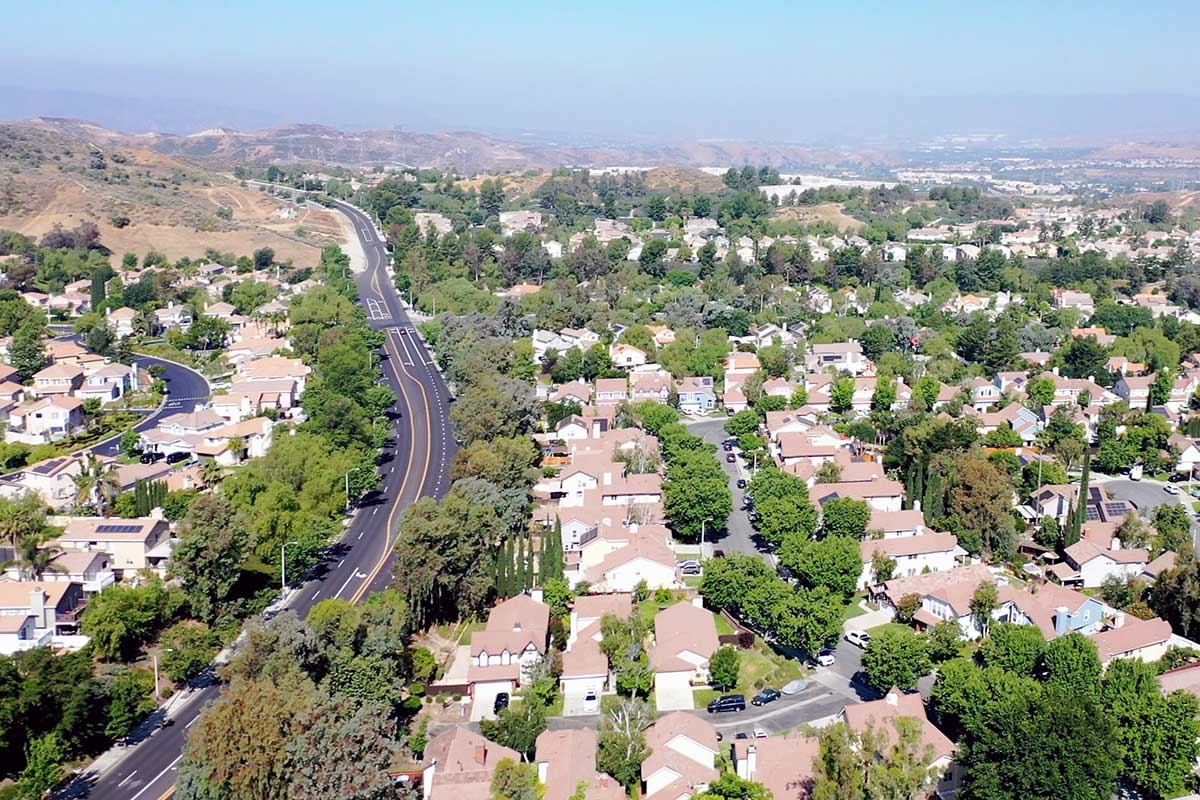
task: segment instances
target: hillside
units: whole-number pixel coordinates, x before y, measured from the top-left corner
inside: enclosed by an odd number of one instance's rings
[[[725,141],[689,142],[674,144],[594,146],[588,147],[509,141],[471,132],[421,132],[390,130],[343,131],[324,125],[290,125],[257,131],[211,129],[185,135],[118,133],[81,120],[39,117],[20,124],[79,138],[128,147],[146,147],[163,154],[223,167],[233,163],[286,163],[305,162],[350,165],[400,164],[453,169],[466,175],[482,172],[519,172],[530,169],[572,166],[691,167],[750,164],[797,167],[862,161],[858,157],[841,152],[821,151],[798,145]],[[878,162],[884,154],[871,154],[867,158]]]
[[[226,176],[150,149],[156,137],[131,137],[82,123],[61,126],[0,124],[0,227],[39,237],[57,223],[69,229],[84,221],[94,221],[101,229],[101,242],[115,253],[158,251],[171,258],[202,255],[207,247],[243,254],[262,247],[272,247],[280,258],[300,264],[316,264],[322,245],[343,239],[340,216],[324,209],[308,210],[242,187]],[[217,211],[228,208],[231,218],[223,219]]]
[[[646,186],[652,189],[677,189],[687,192],[693,192],[712,193],[721,191],[725,188],[723,180],[720,176],[712,175],[699,169],[683,167],[659,167],[648,170],[644,175]]]
[[[806,224],[821,222],[830,222],[840,230],[858,231],[865,226],[864,222],[844,213],[841,203],[825,203],[811,206],[801,206],[783,207],[775,210],[772,215],[777,218],[791,220]]]

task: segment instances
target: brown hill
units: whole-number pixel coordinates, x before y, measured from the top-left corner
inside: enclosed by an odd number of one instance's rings
[[[645,182],[648,187],[654,189],[676,189],[685,192],[701,192],[710,193],[719,191],[724,188],[723,179],[719,176],[710,174],[699,169],[684,167],[657,167],[647,171],[644,176]]]
[[[171,258],[202,255],[207,247],[245,255],[261,247],[273,247],[279,258],[301,264],[316,264],[323,244],[344,239],[340,215],[324,209],[307,208],[242,187],[230,177],[150,149],[156,138],[118,134],[86,123],[37,120],[29,125],[0,123],[0,227],[39,237],[57,223],[69,229],[84,221],[95,222],[101,229],[101,242],[115,253],[158,251]],[[229,220],[217,215],[220,209],[229,209]]]

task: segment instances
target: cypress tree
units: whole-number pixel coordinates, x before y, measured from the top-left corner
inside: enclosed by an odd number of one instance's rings
[[[904,495],[903,506],[906,509],[911,509],[915,490],[915,485],[914,474],[916,470],[915,465],[910,465],[907,475],[906,480],[905,497]]]
[[[91,277],[90,298],[91,310],[98,311],[106,299],[105,274],[100,268],[94,270]]]
[[[527,586],[526,561],[524,554],[525,542],[523,537],[514,547],[515,578],[513,588],[513,594],[515,594]]]
[[[527,535],[525,545],[525,556],[524,573],[525,579],[523,588],[527,590],[533,587],[536,583],[534,566],[534,552],[531,540]]]

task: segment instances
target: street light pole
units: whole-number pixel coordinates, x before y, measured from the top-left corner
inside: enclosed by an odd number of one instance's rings
[[[706,524],[712,518],[707,518],[702,521],[702,525],[700,539],[700,548],[699,559],[702,563],[704,559],[704,543]]]
[[[287,546],[292,545],[299,545],[299,541],[290,541],[281,545],[281,591],[286,591],[286,568],[285,551]]]
[[[154,684],[154,694],[156,703],[160,702],[161,698],[159,684],[159,658],[157,653],[152,653],[153,672]],[[164,648],[162,652],[174,652],[174,648]]]

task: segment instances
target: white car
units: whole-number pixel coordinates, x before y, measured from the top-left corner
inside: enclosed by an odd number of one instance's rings
[[[870,636],[866,631],[858,630],[851,630],[846,633],[844,638],[847,642],[864,649],[870,644]]]
[[[583,701],[583,709],[585,713],[591,714],[598,713],[599,709],[599,697],[597,692],[593,690],[588,690]]]
[[[756,726],[753,730],[753,739],[764,739],[768,738],[768,734],[765,729]]]
[[[824,650],[817,654],[815,660],[818,666],[827,667],[833,665],[835,662],[835,657],[833,652],[829,650]]]
[[[1181,492],[1178,486],[1174,484],[1168,484],[1163,487],[1165,492],[1171,495],[1177,495]]]

